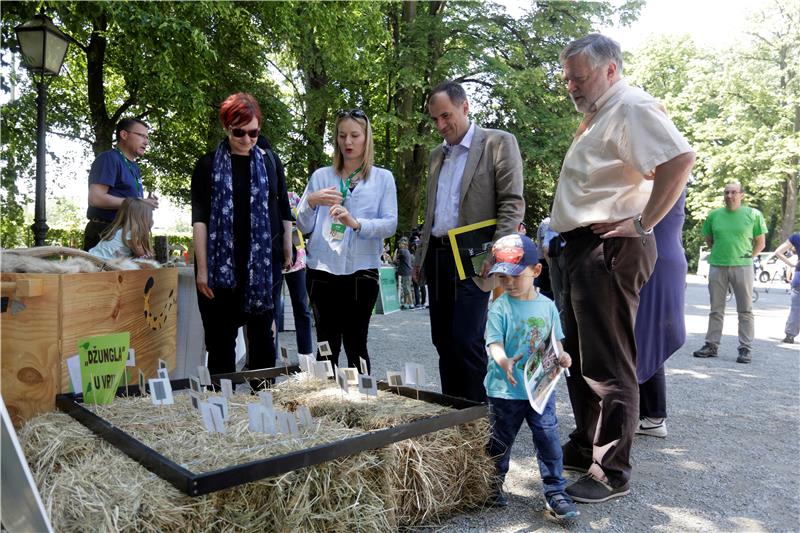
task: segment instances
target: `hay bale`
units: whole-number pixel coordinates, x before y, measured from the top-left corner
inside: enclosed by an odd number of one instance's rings
[[[494,463],[485,451],[490,434],[488,420],[483,419],[392,444],[389,448],[392,454],[390,473],[398,523],[403,527],[437,523],[453,514],[484,506],[490,494],[490,481],[495,472]],[[370,430],[382,429],[449,412],[450,408],[383,391],[378,391],[378,399],[356,395],[344,396],[339,387],[331,382],[294,375],[272,389],[275,401],[292,409],[298,404],[307,405],[315,417],[324,416],[351,428]]]
[[[186,496],[111,446],[67,415],[52,413],[32,419],[20,432],[20,440],[56,531],[263,531],[267,528],[277,531],[389,531],[398,529],[393,508],[385,451],[367,452],[195,498]],[[227,437],[206,434],[185,395],[176,395],[174,406],[155,407],[145,398],[120,398],[109,406],[95,407],[100,415],[174,461],[196,472],[204,472],[344,438],[359,433],[323,419],[317,431],[306,431],[301,439],[250,434],[248,430],[245,403],[259,399],[237,395],[233,401]]]

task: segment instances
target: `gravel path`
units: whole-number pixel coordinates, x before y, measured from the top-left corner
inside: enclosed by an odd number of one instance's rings
[[[581,517],[565,526],[544,518],[541,484],[530,432],[524,425],[515,443],[510,471],[505,484],[511,506],[502,510],[489,509],[452,518],[438,527],[414,529],[419,531],[456,532],[598,531],[747,532],[788,532],[800,529],[800,345],[780,345],[790,300],[783,286],[773,285],[768,292],[758,287],[760,299],[754,305],[756,332],[752,365],[736,364],[736,316],[734,302],[728,304],[719,358],[695,359],[690,354],[702,345],[707,324],[708,300],[705,278],[688,276],[686,309],[687,343],[667,363],[668,413],[668,435],[666,439],[637,436],[633,450],[633,477],[629,496],[601,504],[579,505]],[[428,310],[414,310],[372,317],[369,343],[375,376],[385,379],[385,370],[400,369],[405,361],[422,363],[426,367],[428,388],[439,391],[437,355],[431,343]],[[575,425],[563,380],[556,392],[562,442]],[[293,350],[294,334],[287,332],[280,338]],[[578,477],[567,472],[568,479]]]

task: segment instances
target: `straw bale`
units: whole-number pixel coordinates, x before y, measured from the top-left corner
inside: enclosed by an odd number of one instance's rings
[[[20,432],[20,440],[56,531],[320,531],[389,531],[397,529],[385,450],[367,452],[195,498],[185,495],[126,456],[65,414],[50,413],[31,420]],[[320,420],[314,431],[307,430],[299,437],[255,435],[248,431],[245,404],[259,398],[237,395],[231,403],[231,418],[226,436],[206,434],[186,395],[177,394],[174,406],[153,406],[147,398],[118,398],[112,405],[93,407],[98,414],[179,464],[199,473],[337,440],[359,433],[328,420]]]
[[[392,455],[390,466],[392,487],[398,522],[401,526],[432,524],[456,513],[484,506],[490,492],[490,482],[495,470],[494,463],[485,451],[490,434],[488,420],[482,419],[389,445]],[[409,398],[385,391],[378,391],[378,399],[353,393],[345,395],[334,382],[308,378],[304,375],[293,375],[273,389],[275,401],[291,408],[299,404],[310,406],[313,416],[325,416],[349,427],[370,430],[382,429],[449,412],[451,408]]]

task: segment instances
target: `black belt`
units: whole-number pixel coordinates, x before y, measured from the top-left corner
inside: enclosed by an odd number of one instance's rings
[[[590,226],[584,226],[565,232],[559,234],[566,242],[591,235],[595,235]]]
[[[90,222],[103,224],[107,225],[114,221],[110,221],[92,218],[88,220],[90,221]]]

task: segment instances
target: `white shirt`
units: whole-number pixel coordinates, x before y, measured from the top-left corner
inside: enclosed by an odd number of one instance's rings
[[[609,88],[596,102],[594,115],[590,118],[586,130],[575,138],[564,159],[552,208],[550,228],[558,232],[564,232],[595,223],[622,220],[640,214],[649,200],[652,189],[652,178],[656,167],[692,149],[668,117],[660,103],[641,89],[628,86],[624,81],[620,80]]]
[[[459,205],[462,179],[469,154],[469,150],[475,130],[475,126],[473,122],[459,144],[452,146],[444,142],[443,147],[445,155],[439,174],[434,212],[434,218],[431,231],[434,236],[441,237],[447,235],[448,230],[458,227],[459,213]]]
[[[341,180],[332,167],[320,168],[313,173],[297,208],[297,226],[303,234],[312,233],[306,247],[306,263],[309,268],[320,270],[336,275],[347,275],[363,269],[379,268],[384,239],[394,235],[397,224],[397,205],[395,181],[391,172],[385,169],[373,166],[367,179],[358,181],[352,192],[348,191],[344,205],[350,213],[362,225],[359,232],[347,227],[342,241],[333,241],[325,234],[330,228],[329,206],[318,206],[314,210],[308,203],[309,194],[322,189],[334,186],[339,190]]]
[[[96,246],[90,249],[88,253],[94,256],[104,259],[112,259],[122,257],[132,257],[133,255],[131,250],[123,243],[122,236],[122,228],[118,229],[110,240],[100,240]],[[127,237],[130,238],[130,233]]]

